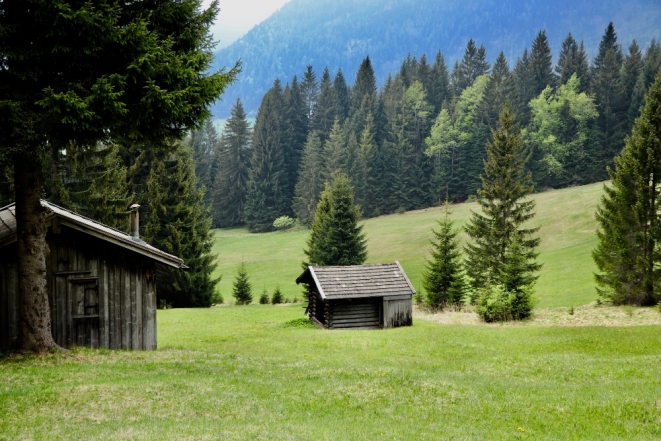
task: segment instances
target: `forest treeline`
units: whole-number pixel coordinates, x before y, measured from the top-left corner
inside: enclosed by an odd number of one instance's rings
[[[390,75],[379,91],[369,56],[362,63],[351,87],[340,69],[333,75],[325,68],[318,78],[312,66],[283,86],[278,79],[262,99],[253,129],[249,125],[241,101],[237,100],[220,138],[210,122],[188,139],[195,154],[200,184],[204,185],[216,228],[247,225],[251,232],[271,231],[275,219],[284,215],[297,217],[303,224],[311,224],[320,194],[335,174],[342,171],[350,177],[356,201],[365,217],[438,205],[445,200],[464,201],[476,196],[486,152],[485,146],[497,124],[499,114],[506,101],[512,104],[529,156],[526,167],[533,173],[535,189],[560,188],[608,179],[607,169],[621,150],[644,101],[646,93],[661,65],[661,45],[654,40],[647,48],[640,48],[634,39],[624,50],[611,23],[604,31],[596,57],[588,59],[583,42],[576,41],[570,32],[563,42],[556,63],[545,31],[540,31],[532,43],[512,64],[502,52],[490,64],[485,47],[469,39],[462,60],[449,67],[440,51],[431,59],[407,56],[396,75]]]

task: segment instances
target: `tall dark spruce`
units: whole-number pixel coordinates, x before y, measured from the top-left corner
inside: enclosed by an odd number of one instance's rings
[[[478,200],[482,213],[472,212],[471,217],[465,228],[470,240],[465,249],[467,255],[466,268],[472,289],[478,291],[491,285],[507,285],[512,276],[508,269],[522,273],[516,278],[522,282],[520,286],[507,286],[507,290],[517,296],[527,296],[527,289],[532,287],[537,277],[533,274],[542,267],[536,261],[538,254],[535,250],[541,240],[534,235],[540,228],[528,228],[523,225],[534,217],[535,201],[524,199],[533,192],[532,177],[526,170],[526,164],[529,156],[528,150],[523,143],[511,106],[507,103],[501,111],[499,129],[492,131],[493,141],[487,144],[487,159],[484,164],[484,173],[482,177],[482,187],[478,192]]]
[[[251,156],[245,210],[245,222],[251,232],[264,232],[274,230],[273,223],[276,218],[289,213],[290,209],[288,174],[284,153],[282,123],[282,90],[277,80],[274,87],[265,95],[257,115],[253,135]]]
[[[615,170],[609,170],[611,185],[604,185],[604,195],[595,215],[599,224],[597,248],[593,252],[593,258],[599,270],[595,277],[600,295],[616,304],[654,305],[661,299],[658,288],[660,282],[658,244],[661,233],[658,205],[661,195],[659,180],[661,173],[661,74],[659,74],[650,90],[640,117],[636,121],[631,136],[627,138],[623,151],[615,159]]]
[[[13,163],[17,224],[18,283],[21,302],[18,348],[27,351],[44,352],[56,346],[52,334],[45,273],[46,237],[45,213],[39,201],[43,196],[43,167],[45,159],[64,149],[72,142],[85,146],[111,141],[133,145],[148,144],[159,151],[172,139],[181,139],[190,128],[200,125],[209,115],[208,107],[234,78],[237,71],[209,73],[212,59],[212,37],[208,30],[218,11],[218,2],[213,2],[208,10],[202,9],[200,0],[165,0],[157,2],[86,2],[11,0],[0,2],[0,27],[3,31],[0,47],[3,68],[0,73],[0,164]]]
[[[177,143],[174,152],[153,162],[149,179],[147,184],[149,200],[149,217],[144,229],[144,240],[155,247],[181,258],[189,268],[185,271],[166,267],[159,268],[159,276],[157,280],[157,299],[175,307],[211,307],[215,286],[220,279],[211,278],[211,274],[216,267],[216,256],[210,253],[214,238],[210,232],[211,218],[208,207],[204,203],[204,190],[197,185],[192,149],[184,143]]]
[[[215,161],[217,170],[214,182],[213,193],[213,220],[214,226],[222,228],[236,226],[243,224],[248,182],[248,172],[251,149],[251,137],[252,133],[241,101],[237,99],[231,110],[231,115],[228,119],[216,150]]]

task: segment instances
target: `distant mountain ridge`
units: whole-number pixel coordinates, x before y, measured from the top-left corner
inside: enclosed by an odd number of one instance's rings
[[[351,85],[361,61],[368,54],[372,60],[379,83],[383,82],[389,73],[395,73],[408,53],[419,58],[425,52],[431,63],[438,49],[442,51],[449,67],[462,57],[467,41],[471,38],[486,48],[489,61],[493,61],[500,51],[504,51],[511,66],[531,43],[538,31],[545,28],[552,47],[555,63],[562,39],[571,31],[577,40],[584,40],[589,56],[593,56],[609,20],[614,22],[620,44],[626,49],[635,37],[642,48],[646,48],[651,40],[661,38],[661,2],[657,0],[633,0],[613,1],[575,0],[571,2],[559,0],[293,0],[237,41],[216,53],[215,67],[231,66],[240,58],[244,64],[238,82],[230,87],[213,109],[216,118],[225,118],[237,97],[242,99],[248,114],[253,117],[264,94],[271,86],[276,77],[287,83],[296,73],[300,80],[307,65],[311,64],[319,77],[327,65],[333,76],[340,67]]]

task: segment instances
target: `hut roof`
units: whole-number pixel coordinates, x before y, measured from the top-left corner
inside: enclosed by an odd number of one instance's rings
[[[415,290],[398,262],[393,263],[347,266],[309,266],[296,280],[297,284],[304,283],[316,285],[322,298],[334,299],[347,298],[382,297],[414,294]]]
[[[42,206],[46,209],[46,221],[51,223],[54,218],[58,218],[61,224],[99,238],[153,259],[161,263],[177,268],[186,268],[182,259],[162,251],[137,238],[132,237],[125,233],[41,199]],[[16,227],[15,204],[11,204],[0,209],[0,248],[16,241]]]

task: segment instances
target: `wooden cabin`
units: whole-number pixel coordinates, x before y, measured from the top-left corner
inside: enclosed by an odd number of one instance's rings
[[[131,207],[131,234],[119,231],[43,200],[41,205],[46,209],[48,230],[46,240],[50,251],[47,257],[47,286],[51,313],[52,331],[55,342],[63,347],[80,346],[116,349],[152,350],[157,348],[156,319],[156,265],[161,264],[176,268],[185,268],[181,259],[159,250],[139,239],[138,204]],[[17,337],[19,326],[19,312],[20,298],[18,292],[15,204],[0,208],[0,350],[9,349]]]
[[[322,327],[329,329],[340,329],[344,328],[359,329],[391,328],[412,325],[412,297],[415,291],[399,262],[388,264],[382,264],[347,266],[309,266],[296,280],[297,284],[307,284],[309,288],[308,305],[307,310],[311,321]]]

